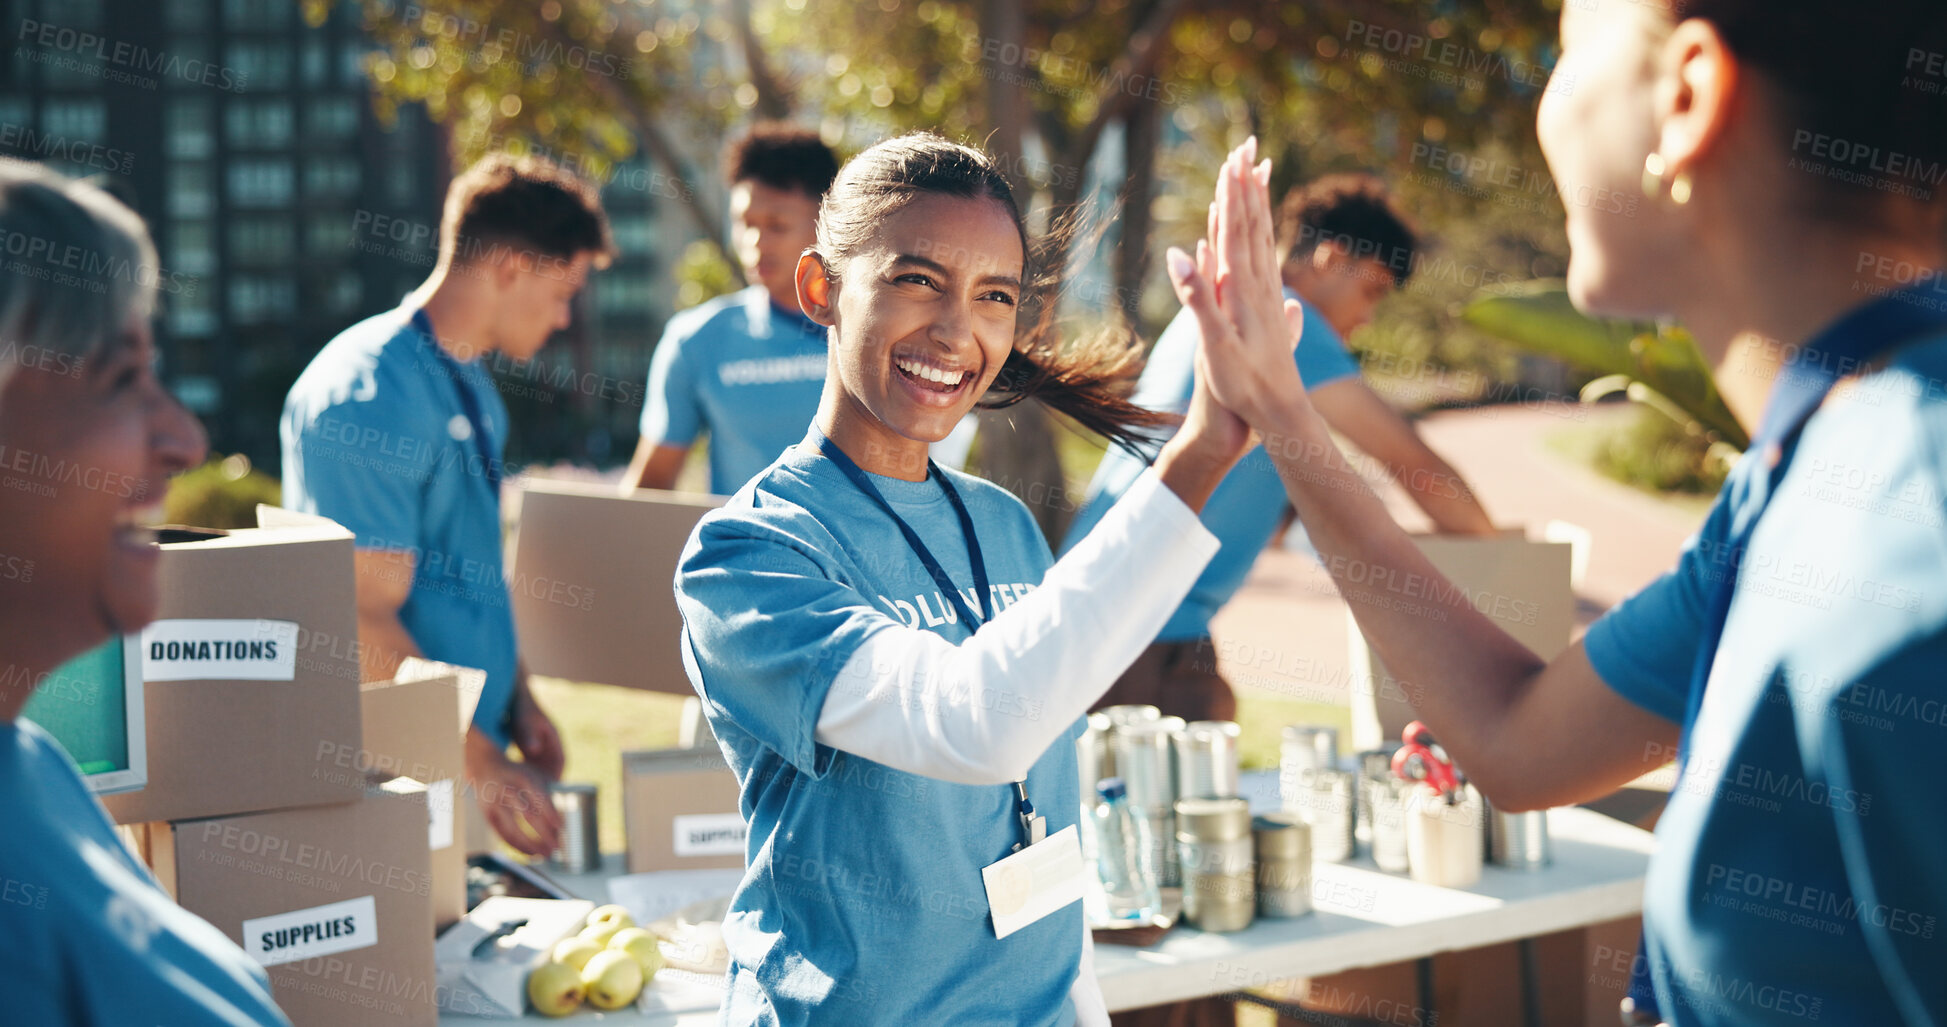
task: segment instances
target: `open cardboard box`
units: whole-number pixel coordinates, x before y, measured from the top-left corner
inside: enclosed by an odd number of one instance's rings
[[[366,782],[333,773],[322,754],[359,746],[361,731],[352,534],[332,522],[312,518],[307,524],[228,531],[164,528],[158,566],[158,618],[142,632],[148,774],[144,788],[102,797],[103,804],[118,824],[176,820],[354,801]]]
[[[470,800],[464,773],[464,724],[460,710],[469,704],[462,695],[459,675],[447,673],[416,680],[366,682],[360,694],[365,743],[355,752],[333,752],[334,770],[382,778],[404,777],[425,783],[421,795],[428,819],[431,885],[435,930],[443,930],[465,915],[467,858],[458,804]]]
[[[612,485],[544,480],[525,481],[508,579],[523,660],[531,673],[576,681],[625,686],[688,696],[693,693],[683,667],[678,643],[681,621],[673,597],[673,581],[680,554],[700,517],[723,502],[723,498],[638,489],[631,497],[617,496]]]

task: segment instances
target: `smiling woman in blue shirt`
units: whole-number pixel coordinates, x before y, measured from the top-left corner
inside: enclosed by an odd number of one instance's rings
[[[53,669],[114,636],[138,631],[156,615],[158,551],[150,517],[171,475],[203,460],[203,430],[157,380],[150,321],[154,311],[156,252],[141,219],[105,192],[33,165],[0,158],[0,238],[36,243],[30,255],[0,274],[0,449],[9,457],[0,508],[0,782],[0,1021],[15,1024],[121,1027],[127,1024],[285,1025],[263,969],[218,929],[176,905],[125,847],[66,752],[35,724],[18,716],[35,688]]]
[[[1020,913],[1023,895],[986,887],[987,875],[1073,845],[1079,802],[1074,744],[1086,709],[1153,636],[1217,547],[1194,515],[1244,448],[1245,428],[1200,389],[1155,465],[1083,544],[1055,563],[1026,506],[997,486],[931,464],[927,450],[975,406],[1035,398],[1124,443],[1163,418],[1119,399],[1110,386],[1127,371],[1133,339],[1060,348],[1051,331],[1053,270],[1036,262],[1004,174],[988,155],[923,133],[876,144],[842,168],[820,212],[816,246],[796,264],[796,291],[804,312],[832,333],[831,363],[815,422],[801,440],[697,526],[675,580],[687,666],[714,733],[741,785],[749,865],[723,925],[730,958],[726,1024],[1106,1023],[1076,891],[1050,891],[1038,918]]]
[[[1498,807],[1519,810],[1586,801],[1677,759],[1680,766],[1646,879],[1644,974],[1627,1013],[1632,1022],[1695,1025],[1834,1023],[1887,1025],[1947,1023],[1947,797],[1919,763],[1939,748],[1947,717],[1947,288],[1940,283],[1947,252],[1946,8],[1934,0],[1677,0],[1654,4],[1563,4],[1562,55],[1537,113],[1540,142],[1566,203],[1570,296],[1590,313],[1675,318],[1694,332],[1734,407],[1757,424],[1755,441],[1675,568],[1596,622],[1583,640],[1544,664],[1464,602],[1348,599],[1362,631],[1392,672],[1419,685],[1423,719]],[[1440,579],[1347,465],[1296,380],[1287,339],[1201,316],[1212,391],[1259,430],[1311,538],[1335,575],[1383,568]],[[1600,198],[1642,194],[1630,215]]]

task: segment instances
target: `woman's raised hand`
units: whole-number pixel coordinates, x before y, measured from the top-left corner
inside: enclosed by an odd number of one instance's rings
[[[1219,173],[1215,201],[1209,213],[1206,238],[1199,241],[1195,259],[1172,247],[1166,261],[1179,298],[1197,319],[1202,339],[1195,368],[1200,389],[1206,386],[1217,401],[1259,429],[1280,410],[1303,401],[1303,385],[1291,355],[1303,323],[1299,303],[1284,299],[1268,189],[1270,160],[1256,163],[1256,140],[1254,136],[1229,154]]]

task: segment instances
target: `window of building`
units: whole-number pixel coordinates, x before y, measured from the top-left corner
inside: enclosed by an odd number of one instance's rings
[[[235,220],[228,226],[229,256],[241,263],[255,265],[286,265],[295,257],[296,243],[294,226],[287,218],[248,217]]]
[[[199,161],[171,162],[166,175],[166,207],[171,215],[184,218],[205,218],[213,216],[216,208],[214,179],[211,164]]]
[[[219,326],[211,295],[213,291],[208,278],[197,282],[197,287],[170,294],[163,298],[163,315],[171,336],[178,341],[213,335]]]
[[[238,159],[231,162],[228,168],[229,199],[239,207],[260,208],[288,206],[292,201],[294,193],[294,173],[289,159]]]
[[[343,197],[356,193],[360,184],[360,170],[356,159],[340,156],[326,156],[306,161],[305,174],[305,189],[307,197]]]
[[[299,74],[301,83],[307,87],[318,87],[327,85],[330,71],[328,51],[325,41],[314,36],[307,36],[300,44]]]
[[[205,159],[212,156],[215,151],[212,108],[208,99],[173,97],[167,101],[164,112],[165,147],[169,158]]]
[[[47,135],[62,139],[104,144],[107,136],[107,113],[105,101],[93,98],[49,99],[43,107],[43,126]]]
[[[291,103],[280,100],[235,100],[226,105],[224,114],[226,137],[231,146],[238,149],[288,149],[293,137],[293,119]]]
[[[226,63],[248,90],[279,89],[288,86],[291,61],[288,44],[281,42],[235,42],[226,47]]]
[[[210,0],[169,0],[161,5],[167,28],[178,31],[198,31],[205,30],[209,24],[211,9]]]
[[[170,223],[166,244],[166,261],[170,271],[199,276],[213,273],[216,268],[214,240],[209,221],[179,220]]]
[[[306,123],[304,133],[306,140],[312,142],[337,141],[349,139],[356,135],[359,127],[359,99],[348,96],[334,96],[310,100],[306,107]]]
[[[289,26],[291,12],[298,6],[285,0],[223,0],[223,19],[226,28],[233,30],[279,30]]]
[[[324,307],[333,314],[346,315],[356,312],[362,297],[362,282],[354,271],[346,270],[340,272],[332,278],[327,287],[324,299]]]
[[[296,311],[296,285],[288,276],[272,275],[237,274],[231,276],[228,291],[228,303],[231,319],[241,325],[259,324],[286,319]]]
[[[353,245],[354,235],[350,214],[339,212],[313,214],[308,220],[306,248],[308,254],[315,257],[345,257]]]

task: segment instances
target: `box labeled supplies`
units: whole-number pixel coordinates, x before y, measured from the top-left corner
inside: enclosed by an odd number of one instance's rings
[[[353,801],[364,789],[364,781],[331,773],[326,754],[360,745],[359,669],[352,535],[329,521],[224,532],[165,529],[158,565],[158,619],[141,633],[146,729],[147,781],[143,788],[103,797],[108,812],[119,823],[167,821]]]
[[[186,909],[212,923],[268,970],[274,998],[297,1027],[430,1027],[437,1022],[432,897],[424,796],[414,782],[392,782],[351,803],[144,826],[138,833],[160,884]]]
[[[688,696],[693,691],[682,666],[678,640],[681,624],[671,587],[680,554],[698,520],[724,499],[641,489],[629,497],[616,496],[612,485],[543,480],[526,482],[508,578],[521,650],[530,673],[579,681],[632,687]]]
[[[739,786],[718,749],[637,750],[623,754],[623,802],[627,849],[627,868],[630,873],[658,870],[744,867],[748,828],[739,811]]]
[[[1569,644],[1575,611],[1571,574],[1574,547],[1568,542],[1531,542],[1516,530],[1497,537],[1415,535],[1417,546],[1470,604],[1543,659],[1552,658]],[[1391,674],[1360,633],[1355,620],[1348,613],[1350,670],[1355,685],[1351,699],[1353,749],[1362,750],[1398,742],[1405,726],[1418,717],[1412,697],[1441,683],[1404,681]],[[1433,601],[1447,594],[1444,585],[1405,578],[1368,590],[1380,592],[1379,600],[1423,607],[1429,616],[1436,615]]]

